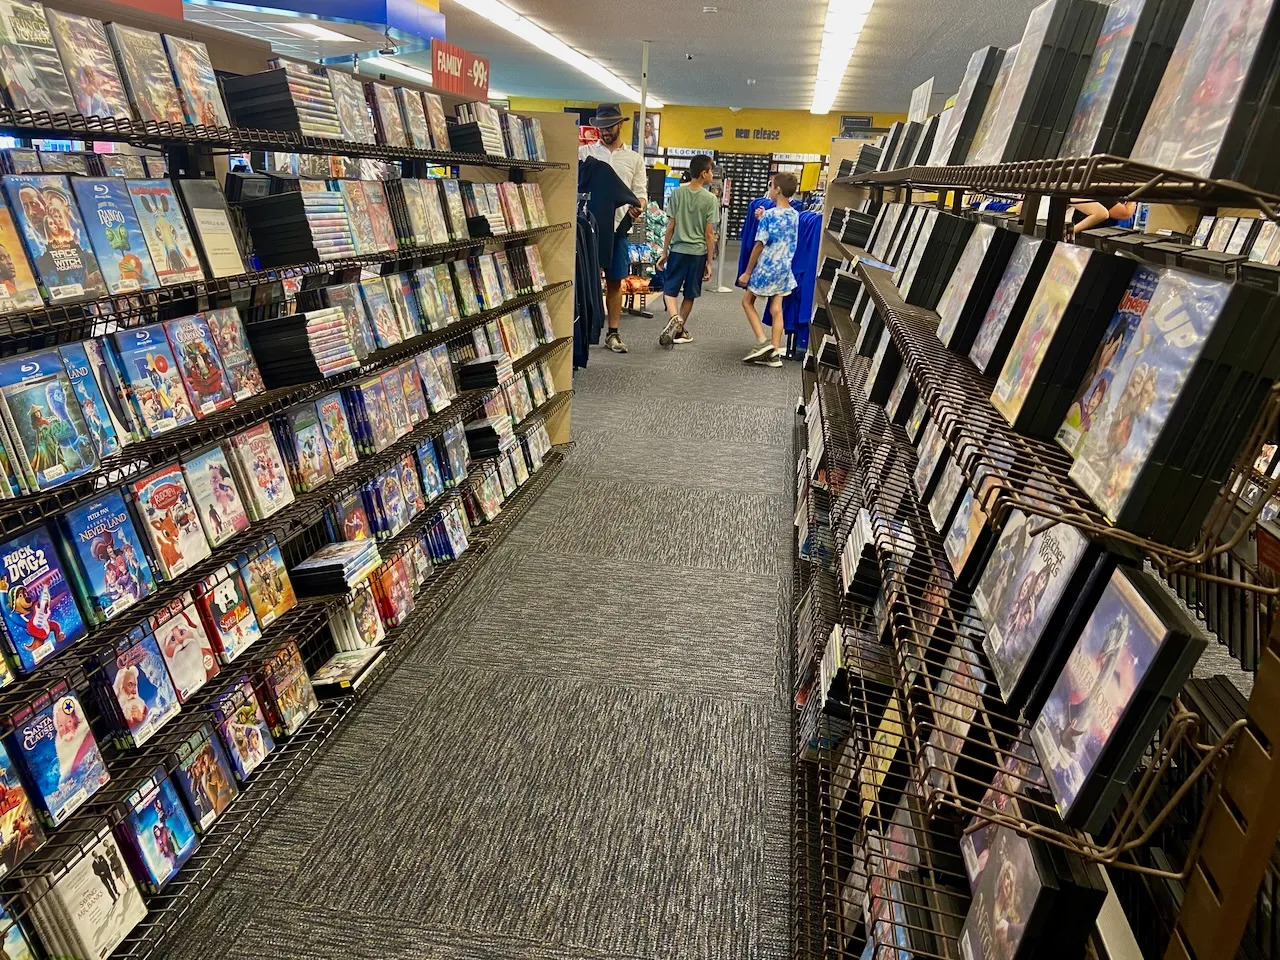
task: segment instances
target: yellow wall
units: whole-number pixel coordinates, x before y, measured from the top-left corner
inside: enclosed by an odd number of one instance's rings
[[[669,105],[656,112],[661,113],[660,142],[662,147],[705,148],[746,153],[829,153],[831,140],[839,133],[841,111],[821,116],[798,110],[770,110],[744,109],[735,114],[726,108],[693,107]],[[591,102],[511,97],[511,109],[516,112],[559,111],[566,106],[595,106]],[[779,140],[737,139],[734,132],[739,129],[751,130],[762,129],[779,131]],[[907,119],[905,114],[874,114],[876,127],[887,127],[895,121]],[[717,126],[723,129],[722,137],[708,140],[704,136],[704,129]],[[623,114],[635,113],[639,105],[623,103]],[[860,113],[856,109],[843,113]]]

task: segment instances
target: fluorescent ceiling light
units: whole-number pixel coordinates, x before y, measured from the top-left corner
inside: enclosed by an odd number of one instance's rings
[[[414,66],[389,57],[376,56],[364,58],[359,61],[360,65],[381,68],[388,72],[429,85],[433,85],[433,78],[431,73]]]
[[[316,40],[349,43],[360,41],[345,34],[308,22],[299,22],[295,23],[280,23],[282,28]]]
[[[814,114],[826,114],[831,110],[860,35],[875,0],[829,0],[810,112]]]
[[[638,102],[641,96],[640,91],[628,84],[601,64],[580,53],[498,0],[468,0],[461,8],[477,14],[576,69],[628,101]],[[646,101],[648,108],[662,108],[665,104],[649,95]]]

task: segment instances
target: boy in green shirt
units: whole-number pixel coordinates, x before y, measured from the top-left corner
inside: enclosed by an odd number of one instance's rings
[[[658,340],[662,346],[691,342],[692,338],[685,329],[695,301],[700,296],[702,283],[710,278],[715,239],[714,224],[719,205],[716,197],[706,189],[713,179],[713,164],[710,156],[698,155],[692,159],[689,168],[689,181],[675,189],[667,203],[668,222],[666,228],[663,251],[657,267],[663,271],[663,287],[664,301],[671,319]],[[676,302],[683,289],[683,302]]]

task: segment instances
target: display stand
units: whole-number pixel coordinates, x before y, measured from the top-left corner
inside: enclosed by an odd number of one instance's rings
[[[262,324],[284,311],[283,280],[304,279],[311,285],[357,279],[362,266],[404,271],[531,239],[540,246],[546,287],[370,355],[357,370],[313,382],[268,390],[157,438],[134,443],[77,481],[31,495],[0,501],[0,535],[7,537],[189,452],[272,418],[288,408],[390,367],[432,346],[466,342],[480,325],[541,301],[548,305],[554,337],[512,361],[514,376],[545,360],[553,378],[552,394],[513,428],[519,437],[544,424],[553,447],[533,474],[509,496],[497,518],[474,527],[468,550],[435,568],[419,589],[412,614],[388,633],[378,669],[348,695],[329,700],[265,760],[201,841],[196,853],[160,892],[146,897],[147,914],[112,957],[162,958],[169,937],[300,778],[332,735],[372,698],[391,669],[422,642],[442,609],[474,574],[561,469],[571,428],[574,243],[577,131],[571,116],[559,113],[538,114],[550,160],[538,161],[307,138],[293,133],[34,114],[0,109],[0,133],[16,136],[123,142],[165,152],[172,176],[212,169],[222,152],[269,151],[373,158],[453,167],[472,182],[536,179],[550,226],[499,236],[394,250],[388,253],[297,265],[9,315],[0,320],[0,354],[9,355],[217,307],[237,306]],[[0,692],[0,708],[20,706],[56,678],[66,674],[89,705],[85,672],[131,628],[251,546],[274,535],[289,569],[331,540],[326,515],[331,504],[447,428],[480,415],[493,387],[465,391],[379,453],[367,456],[228,543],[176,580],[169,580],[122,617],[91,629],[87,638]],[[55,879],[91,847],[102,825],[120,822],[123,799],[190,734],[190,728],[171,723],[140,749],[103,748],[111,781],[50,834],[46,843],[0,883],[6,912],[19,920],[29,915],[32,883]],[[182,716],[197,715],[242,674],[264,661],[272,639],[295,639],[310,673],[336,651],[328,616],[346,596],[309,597],[266,630],[266,636],[184,705]],[[268,45],[114,5],[75,1],[57,7],[140,27],[198,37],[207,43],[215,69],[242,74],[267,69]],[[475,458],[471,475],[433,501],[399,534],[378,544],[384,559],[404,553],[446,506],[459,503],[494,464]]]
[[[1019,435],[991,406],[992,381],[936,338],[937,313],[904,303],[889,273],[859,262],[858,277],[944,446],[996,525],[1012,510],[1065,521],[1097,539],[1140,554],[1199,613],[1256,679],[1246,716],[1209,736],[1207,720],[1178,699],[1104,837],[1047,828],[1036,818],[989,806],[982,790],[1027,740],[1027,728],[989,688],[979,700],[936,681],[943,668],[931,638],[938,628],[969,635],[983,630],[965,591],[940,587],[925,571],[949,560],[910,478],[917,458],[911,436],[868,396],[872,358],[858,351],[858,319],[829,299],[830,285],[818,282],[818,299],[836,349],[824,347],[816,329],[805,364],[803,422],[797,424],[796,598],[793,671],[795,755],[794,910],[796,957],[917,956],[955,958],[970,891],[956,845],[966,824],[1000,824],[1104,864],[1115,883],[1094,935],[1099,950],[1183,960],[1236,957],[1246,932],[1259,947],[1270,942],[1280,814],[1280,774],[1274,747],[1280,734],[1280,658],[1273,609],[1278,590],[1256,554],[1236,562],[1260,513],[1280,484],[1253,468],[1280,415],[1276,391],[1266,401],[1197,545],[1181,549],[1124,532],[1107,522],[1067,475],[1072,462],[1055,444]],[[1030,215],[1014,228],[1060,237],[1067,200],[1077,195],[1254,208],[1272,216],[1280,199],[1236,183],[1207,180],[1109,157],[978,167],[916,168],[835,179],[828,185],[833,207],[867,196],[949,205],[960,213],[969,191],[1020,195]],[[883,609],[866,596],[844,595],[830,567],[856,526],[864,522]],[[939,717],[963,710],[965,732],[944,752],[930,739]],[[867,255],[827,232],[824,255],[856,260]],[[894,844],[889,818],[894,811],[910,825],[910,849]],[[1174,897],[1172,908],[1149,906],[1153,886]],[[1182,857],[1170,861],[1163,849],[1176,833]],[[1035,221],[1041,198],[1048,198],[1048,227]],[[870,849],[872,828],[883,837],[884,852]],[[1240,491],[1251,483],[1257,492],[1247,502]]]

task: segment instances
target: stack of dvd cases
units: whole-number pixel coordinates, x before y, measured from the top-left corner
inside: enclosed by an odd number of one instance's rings
[[[259,367],[265,385],[271,389],[316,381],[358,368],[361,362],[360,336],[352,327],[342,307],[335,306],[274,318],[269,321],[249,324],[246,328],[255,356],[264,358]]]
[[[964,163],[992,91],[996,76],[1004,59],[1005,51],[997,47],[989,46],[974,52],[971,56],[953,106],[949,114],[943,112],[948,121],[945,127],[940,129],[928,158],[929,165],[955,165]]]
[[[342,132],[328,79],[323,68],[285,60],[277,60],[277,68],[266,72],[225,79],[223,89],[229,111],[236,125],[249,128],[296,132],[306,136],[341,140]]]
[[[980,143],[976,136],[968,162],[972,164],[989,164],[1056,156],[1074,111],[1108,7],[1095,0],[1046,0],[1032,12],[991,120]]]
[[[385,651],[378,645],[348,650],[342,648],[312,675],[312,684],[316,695],[321,701],[354,694],[376,673],[375,667],[385,655]],[[380,630],[382,625],[375,607],[373,614]],[[335,629],[335,643],[339,633]],[[374,603],[371,593],[369,603]]]
[[[299,595],[305,597],[348,592],[364,581],[382,562],[376,543],[372,538],[324,545],[291,570],[291,578]]]
[[[507,155],[499,112],[486,102],[478,101],[456,105],[455,112],[459,122],[450,128],[449,135],[454,150],[471,153],[479,153],[502,157]]]
[[[359,251],[354,241],[343,194],[330,188],[326,181],[300,180],[296,191],[244,201],[239,205],[251,235],[260,266],[264,268],[307,262],[327,261],[353,256]]]

